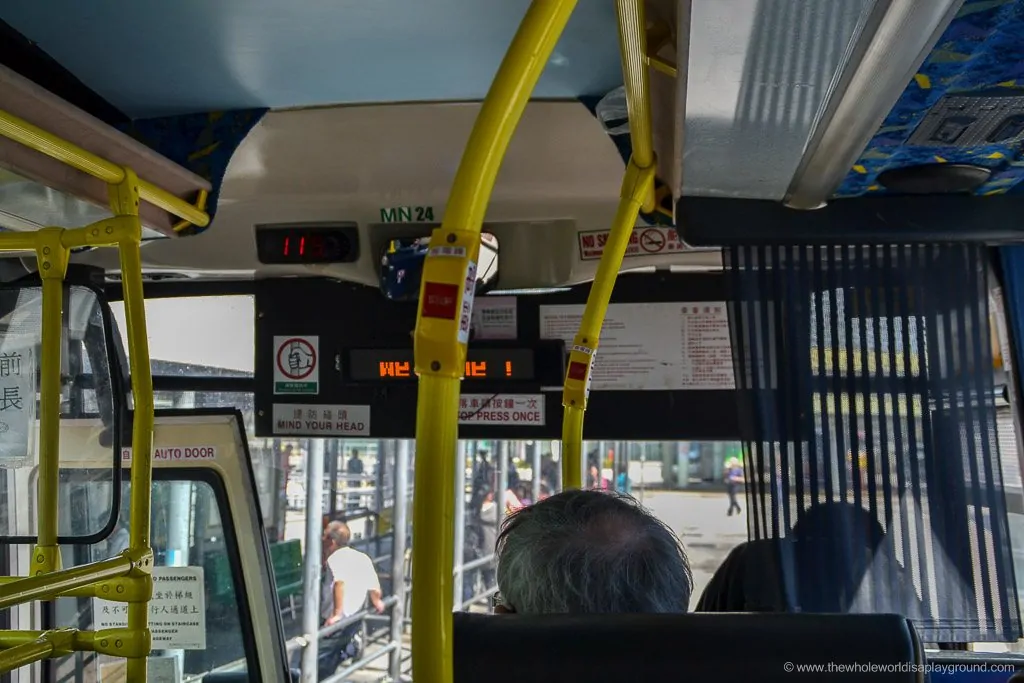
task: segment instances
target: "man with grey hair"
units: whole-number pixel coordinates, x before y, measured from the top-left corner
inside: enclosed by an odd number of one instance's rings
[[[508,518],[497,541],[497,580],[499,592],[495,597],[495,611],[506,613],[683,613],[687,611],[692,587],[691,572],[681,543],[671,530],[628,495],[604,491],[569,490],[521,509]]]

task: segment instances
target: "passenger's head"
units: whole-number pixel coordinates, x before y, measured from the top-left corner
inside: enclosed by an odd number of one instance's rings
[[[332,521],[326,526],[322,540],[324,554],[329,555],[337,550],[348,546],[351,538],[351,533],[349,528],[345,522],[341,521]]]
[[[629,496],[595,491],[571,490],[544,499],[511,515],[505,523],[497,543],[497,578],[502,610],[524,613],[680,613],[687,611],[692,587],[691,573],[681,543],[667,527]]]
[[[812,505],[804,511],[792,530],[793,544],[787,545],[793,564],[789,570],[795,578],[797,606],[805,612],[845,612],[867,595],[871,582],[865,584],[865,576],[870,572],[880,571],[878,578],[890,576],[887,569],[886,558],[878,556],[886,535],[877,518],[861,506],[846,502],[832,501]]]
[[[807,508],[793,527],[792,534],[796,540],[819,543],[834,542],[861,544],[872,550],[878,547],[883,541],[885,533],[877,518],[861,506],[852,503],[836,501],[816,503]]]

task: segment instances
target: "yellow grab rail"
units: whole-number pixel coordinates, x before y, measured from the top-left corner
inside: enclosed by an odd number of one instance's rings
[[[581,488],[583,479],[582,453],[584,417],[590,389],[591,377],[602,328],[613,288],[640,211],[650,212],[655,209],[655,182],[656,160],[654,154],[646,37],[646,24],[643,0],[616,0],[619,35],[631,139],[633,152],[621,187],[619,206],[589,294],[578,332],[573,341],[563,390],[562,475],[563,488]]]
[[[141,247],[142,227],[139,217],[140,181],[131,169],[123,168],[109,188],[110,207],[115,216],[77,229],[45,228],[33,233],[0,233],[0,251],[35,250],[42,287],[42,338],[40,360],[40,437],[38,479],[38,539],[31,558],[29,577],[6,577],[0,584],[0,608],[61,595],[92,595],[128,604],[128,627],[92,632],[76,631],[0,631],[0,673],[43,659],[76,650],[89,650],[127,658],[127,682],[142,683],[146,680],[146,661],[151,645],[147,605],[152,593],[152,551],[149,542],[152,438],[154,413],[142,283]],[[57,535],[58,509],[61,345],[63,321],[63,285],[71,248],[114,246],[119,249],[124,292],[134,408],[129,547],[121,556],[62,571]],[[0,133],[7,135],[8,129],[0,127]]]
[[[12,645],[3,653],[14,665],[10,668],[18,668],[48,658],[66,655],[71,652],[76,632],[70,628],[46,632],[32,632],[23,634],[31,637]],[[20,632],[0,632],[1,633],[16,633]]]
[[[74,594],[79,589],[103,581],[126,575],[133,566],[131,559],[124,555],[64,570],[27,577],[5,577],[0,583],[0,610],[32,600],[49,600]],[[95,590],[89,597],[100,596]]]
[[[655,164],[653,129],[650,94],[649,59],[647,47],[647,33],[644,0],[616,0],[621,58],[623,71],[633,161],[639,168],[644,169]],[[645,213],[652,213],[656,207],[653,182],[651,188],[643,198],[642,209]]]
[[[117,185],[124,181],[124,169],[113,163],[56,136],[8,112],[0,110],[0,135],[48,156],[78,170],[101,180],[109,185]],[[204,209],[207,196],[206,191],[200,191],[196,206],[144,180],[137,180],[140,198],[173,215],[199,227],[206,227],[211,219]]]
[[[589,394],[591,376],[604,320],[617,276],[619,271],[643,201],[654,185],[654,165],[641,169],[630,159],[622,185],[619,207],[590,290],[578,332],[571,347],[563,395],[562,470],[563,488],[580,488],[582,484],[582,453],[584,414]]]
[[[452,679],[452,632],[454,468],[456,456],[460,383],[464,371],[482,222],[505,152],[532,92],[576,4],[576,0],[533,0],[508,50],[479,113],[454,181],[442,226],[433,232],[423,270],[415,337],[415,368],[419,378],[416,438],[415,490],[433,493],[414,497],[413,522],[413,585],[418,586],[412,595],[413,678],[426,683],[449,683]]]

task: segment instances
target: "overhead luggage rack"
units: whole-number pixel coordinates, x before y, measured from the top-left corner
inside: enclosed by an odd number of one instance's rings
[[[210,222],[205,205],[210,183],[158,154],[142,144],[78,109],[10,70],[0,66],[0,166],[17,175],[5,184],[14,196],[29,195],[28,201],[0,205],[0,224],[9,229],[27,229],[50,224],[74,224],[74,215],[89,216],[82,224],[109,216],[109,212],[96,207],[107,207],[107,185],[121,181],[124,167],[136,169],[140,177],[140,213],[144,226],[159,235],[170,236],[190,225],[204,227]],[[54,220],[53,212],[63,214],[63,220]],[[5,222],[3,213],[10,213]]]

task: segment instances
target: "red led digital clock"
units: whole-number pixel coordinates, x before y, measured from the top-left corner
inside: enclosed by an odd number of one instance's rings
[[[358,259],[358,231],[354,224],[307,224],[303,225],[278,225],[256,226],[255,230],[258,260],[267,265],[349,263]]]

